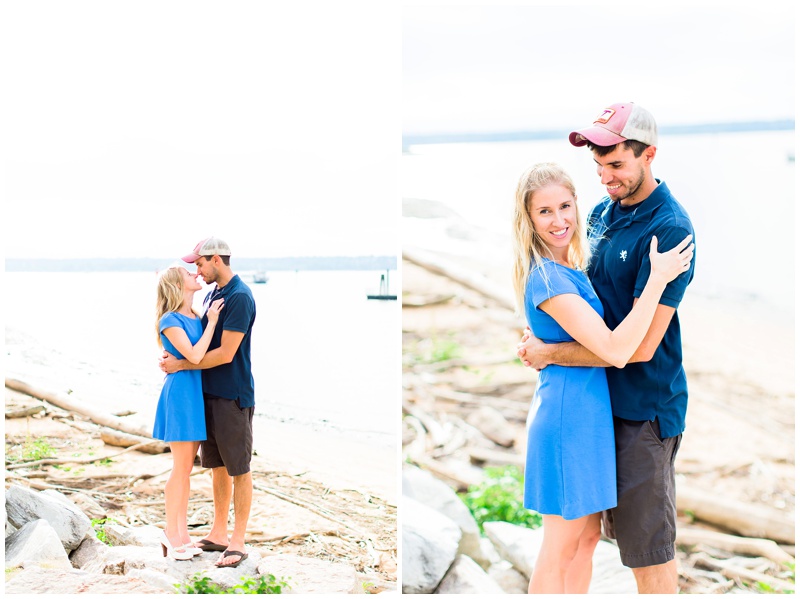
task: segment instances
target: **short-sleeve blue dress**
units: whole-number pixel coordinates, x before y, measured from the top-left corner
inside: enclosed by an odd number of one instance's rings
[[[168,442],[175,441],[206,441],[206,431],[201,370],[183,370],[166,375],[158,403],[152,437]],[[193,346],[202,337],[203,327],[200,318],[187,316],[173,311],[162,316],[159,325],[161,339],[165,350],[179,359],[183,357],[165,335],[164,330],[171,327],[179,327],[185,330]]]
[[[616,471],[613,421],[605,369],[596,367],[568,367],[549,365],[541,371],[527,420],[528,437],[524,485],[524,506],[541,514],[561,516],[569,520],[595,513],[616,506]],[[535,336],[547,343],[574,341],[567,332],[550,316],[538,307],[549,298],[563,294],[576,294],[585,299],[602,317],[603,308],[586,274],[545,259],[542,265],[533,267],[526,287],[525,306],[527,321]]]

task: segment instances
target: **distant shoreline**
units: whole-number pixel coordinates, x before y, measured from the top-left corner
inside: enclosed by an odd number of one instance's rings
[[[440,133],[422,134],[404,134],[402,140],[404,152],[412,145],[455,143],[530,141],[556,139],[564,139],[569,135],[570,129],[560,129],[558,130],[522,130],[499,132]],[[712,123],[689,125],[665,125],[659,127],[659,133],[663,135],[677,135],[719,133],[733,133],[767,131],[786,131],[795,129],[795,123],[793,119],[784,119],[772,121],[757,121],[722,123]]]
[[[331,270],[348,271],[380,271],[397,269],[397,256],[366,256],[302,257],[231,258],[237,271],[327,271]],[[6,258],[5,263],[5,272],[143,272],[160,270],[175,260],[166,258],[86,258],[64,259],[29,258]]]

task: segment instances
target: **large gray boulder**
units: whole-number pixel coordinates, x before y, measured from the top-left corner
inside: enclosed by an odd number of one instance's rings
[[[428,472],[415,467],[404,467],[402,477],[403,495],[414,499],[441,513],[457,524],[461,530],[461,540],[459,544],[458,553],[467,555],[484,568],[489,566],[490,561],[482,549],[480,531],[478,526],[470,511],[452,488]]]
[[[459,555],[435,591],[436,594],[468,594],[487,595],[491,596],[505,593],[504,589],[500,586],[477,564],[471,559],[464,555]]]
[[[64,496],[56,492],[44,493],[39,493],[17,485],[11,485],[6,491],[6,509],[9,522],[18,529],[30,522],[41,519],[46,520],[56,532],[67,552],[77,548],[91,528],[91,521],[77,506]]]
[[[5,560],[6,568],[13,568],[35,564],[45,565],[49,568],[62,569],[73,569],[69,558],[60,538],[51,525],[46,520],[40,519],[25,524],[18,530],[5,539]]]
[[[316,593],[335,594],[363,594],[364,590],[361,585],[355,568],[346,564],[327,562],[304,557],[279,555],[265,557],[259,562],[257,570],[259,576],[271,574],[279,580],[283,578],[289,581],[290,587],[289,592],[296,594]]]
[[[28,596],[35,594],[49,594],[68,595],[82,593],[99,596],[110,594],[164,594],[164,590],[137,579],[117,576],[90,573],[79,570],[56,570],[34,567],[25,569],[18,573],[11,573],[10,578],[5,584],[4,588],[5,594],[24,594]]]
[[[461,531],[457,524],[439,512],[409,497],[403,497],[402,558],[402,593],[432,593],[439,584],[456,557],[461,536]]]
[[[504,522],[484,522],[483,528],[486,535],[493,544],[502,558],[510,563],[529,580],[530,578],[543,541],[544,531],[543,527],[531,529]]]

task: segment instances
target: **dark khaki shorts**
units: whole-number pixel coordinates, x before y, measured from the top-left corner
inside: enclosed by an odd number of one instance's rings
[[[205,395],[204,399],[207,436],[207,440],[201,443],[201,466],[207,468],[225,467],[230,476],[239,476],[249,472],[252,453],[253,438],[252,431],[253,407],[240,408],[237,401]]]
[[[617,467],[617,507],[603,512],[603,525],[606,536],[616,540],[620,551],[622,564],[632,569],[666,563],[675,558],[676,519],[675,480],[674,461],[683,435],[661,440],[658,421],[631,421],[614,417]]]

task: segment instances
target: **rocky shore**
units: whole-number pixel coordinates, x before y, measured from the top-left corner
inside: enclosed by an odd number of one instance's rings
[[[254,497],[247,537],[248,558],[237,568],[215,568],[218,552],[206,552],[182,563],[163,557],[158,535],[163,526],[163,486],[171,468],[170,453],[149,454],[108,445],[102,440],[100,427],[80,416],[6,388],[6,577],[6,593],[174,593],[177,585],[192,585],[195,577],[208,577],[207,583],[228,589],[245,581],[272,577],[287,584],[283,593],[378,593],[396,590],[396,506],[374,492],[346,484],[325,473],[298,469],[296,463],[281,469],[279,457],[253,456]],[[197,465],[193,473],[189,512],[191,537],[199,539],[208,531],[213,513],[210,473]]]

